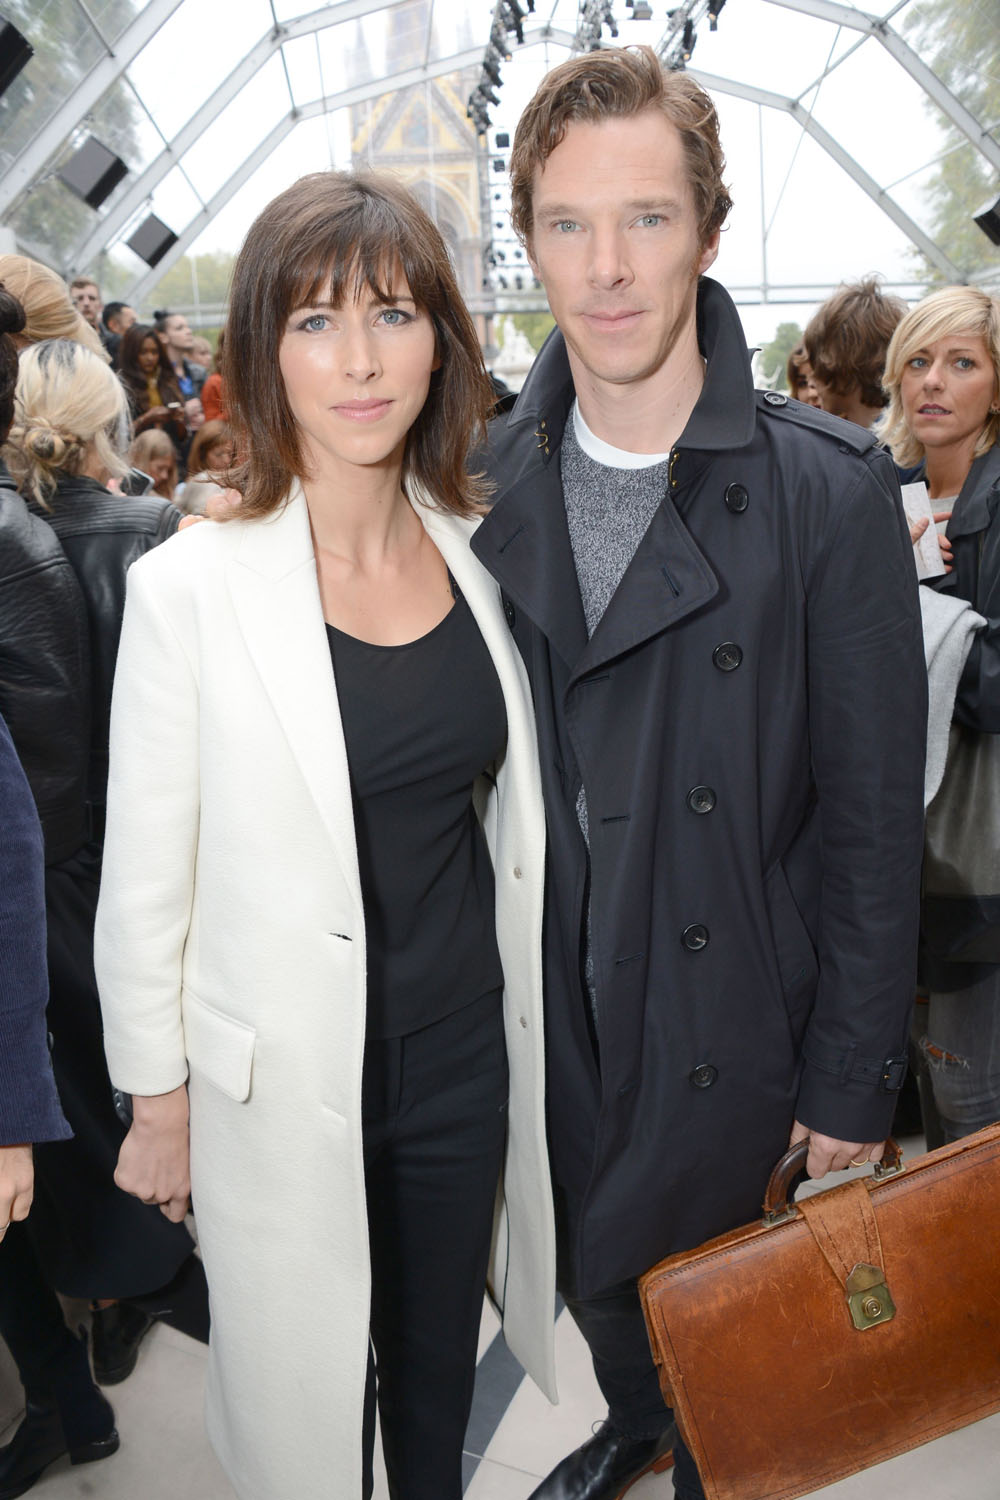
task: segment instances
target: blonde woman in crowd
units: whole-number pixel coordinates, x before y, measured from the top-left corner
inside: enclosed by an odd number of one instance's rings
[[[158,495],[167,500],[174,501],[178,478],[178,467],[175,447],[167,433],[160,429],[152,428],[139,433],[134,437],[129,452],[129,462],[152,480],[150,493]]]
[[[935,518],[944,527],[941,550],[949,570],[935,586],[941,596],[968,602],[987,623],[973,638],[955,697],[954,724],[962,729],[1000,735],[1000,300],[979,289],[958,285],[932,293],[903,317],[888,348],[884,383],[890,399],[879,433],[901,468],[921,464]],[[995,910],[995,886],[947,903],[947,922],[941,921],[945,907],[925,897],[921,977],[927,1003],[917,1006],[922,1052],[944,1138],[952,1141],[1000,1118],[1000,913]],[[1000,837],[1000,809],[984,803],[976,810],[977,833],[990,866]],[[957,805],[967,804],[969,788],[962,788]],[[969,848],[970,862],[981,863]]]
[[[108,363],[109,358],[96,331],[81,315],[72,302],[66,283],[44,265],[27,257],[16,254],[0,255],[0,282],[22,304],[26,317],[25,328],[13,338],[18,349],[48,339],[68,339],[84,346]]]

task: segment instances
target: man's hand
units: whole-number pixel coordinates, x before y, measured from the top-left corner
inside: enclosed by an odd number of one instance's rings
[[[118,1186],[148,1204],[158,1204],[165,1216],[173,1222],[181,1222],[187,1211],[190,1195],[188,1111],[187,1088],[183,1084],[169,1093],[156,1096],[133,1096],[133,1123],[122,1145],[114,1179]]]
[[[820,1178],[831,1172],[873,1161],[881,1160],[885,1142],[865,1143],[843,1141],[810,1131],[808,1127],[795,1120],[790,1137],[789,1146],[808,1139],[810,1143],[806,1166],[807,1175],[811,1178]]]
[[[30,1144],[18,1144],[9,1146],[0,1146],[0,1239],[1,1241],[11,1221],[20,1221],[27,1217],[33,1199],[33,1167],[32,1148]]]

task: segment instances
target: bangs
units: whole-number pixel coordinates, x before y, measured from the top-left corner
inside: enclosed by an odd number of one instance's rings
[[[297,308],[325,303],[336,308],[357,300],[366,290],[377,303],[391,304],[398,294],[398,283],[402,278],[417,307],[431,313],[439,300],[440,272],[435,260],[428,254],[408,224],[401,222],[397,206],[367,193],[359,196],[335,216],[313,224],[295,265],[289,267],[282,304],[282,319]]]

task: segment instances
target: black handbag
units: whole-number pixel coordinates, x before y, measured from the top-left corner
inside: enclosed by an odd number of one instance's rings
[[[1000,963],[1000,736],[953,723],[950,730],[948,754],[942,784],[927,810],[922,888],[923,895],[922,920],[924,945],[932,956],[954,962]]]

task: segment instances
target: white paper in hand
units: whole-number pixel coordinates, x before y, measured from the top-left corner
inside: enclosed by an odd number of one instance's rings
[[[918,580],[944,575],[945,569],[938,542],[932,507],[925,482],[918,481],[901,486],[904,511],[908,525],[912,527],[915,523],[924,518],[928,519],[928,526],[913,548]]]

